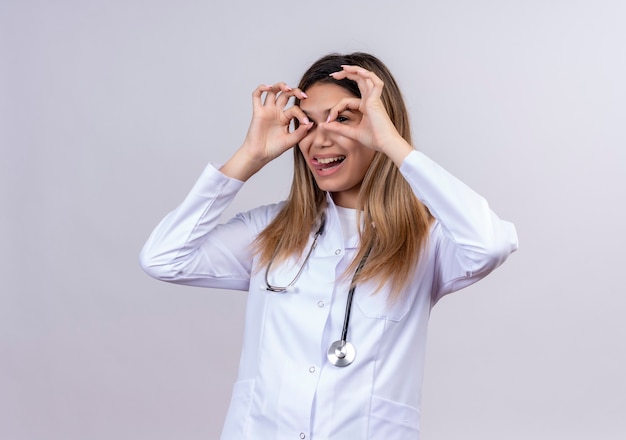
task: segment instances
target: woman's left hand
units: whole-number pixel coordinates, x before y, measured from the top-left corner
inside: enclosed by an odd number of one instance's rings
[[[412,148],[402,137],[395,127],[388,114],[381,99],[384,83],[376,74],[361,67],[345,65],[341,71],[336,72],[330,75],[336,80],[347,79],[355,81],[361,93],[361,98],[344,98],[331,109],[327,121],[327,129],[341,135],[352,139],[367,147],[385,153],[395,161],[394,156],[398,156],[399,160],[404,158]],[[348,109],[362,114],[361,122],[356,126],[345,125],[335,121],[340,113]]]

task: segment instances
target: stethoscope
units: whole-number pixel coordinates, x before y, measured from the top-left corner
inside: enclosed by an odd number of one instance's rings
[[[358,266],[352,279],[351,286],[348,293],[342,330],[341,339],[333,342],[330,346],[327,352],[327,358],[332,365],[339,367],[344,367],[350,365],[354,360],[356,356],[356,350],[353,344],[347,341],[347,335],[354,293],[356,288],[355,281],[356,277],[363,267],[368,257],[371,247],[363,257]],[[289,284],[285,287],[272,285],[269,281],[268,277],[275,255],[272,258],[265,271],[265,278],[266,290],[273,292],[283,293],[288,291],[295,283],[301,275],[311,255],[317,244],[319,236],[323,233],[325,225],[325,215],[321,220],[320,225],[314,236],[312,244],[298,272]]]

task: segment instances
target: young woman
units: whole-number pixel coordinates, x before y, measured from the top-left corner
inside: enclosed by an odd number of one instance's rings
[[[142,250],[141,265],[153,277],[174,283],[249,291],[243,348],[238,375],[222,437],[227,440],[254,439],[419,439],[419,411],[428,317],[432,307],[442,296],[476,282],[501,264],[518,247],[515,226],[496,217],[485,200],[412,146],[406,108],[396,82],[381,61],[365,53],[324,56],[305,73],[297,89],[282,83],[259,86],[253,93],[253,119],[242,147],[219,169],[209,164],[183,203],[160,222]],[[218,218],[246,180],[291,147],[294,152],[294,177],[288,200],[242,213],[220,225]]]

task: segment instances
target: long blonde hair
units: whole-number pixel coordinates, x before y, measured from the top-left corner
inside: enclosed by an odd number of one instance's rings
[[[393,162],[383,153],[377,151],[361,184],[357,207],[363,218],[360,234],[361,247],[343,276],[351,276],[366,253],[371,248],[366,264],[355,278],[354,283],[375,280],[379,288],[388,282],[391,290],[390,301],[396,300],[407,283],[418,262],[427,239],[432,218],[426,207],[417,199],[412,190]],[[318,224],[326,206],[326,195],[317,185],[298,146],[294,150],[294,174],[290,193],[282,209],[276,217],[258,236],[253,247],[259,256],[261,268],[274,259],[278,262],[303,252],[309,237],[302,231],[311,231]],[[411,136],[407,110],[397,83],[385,65],[374,56],[364,53],[355,53],[347,55],[330,54],[320,59],[312,65],[302,77],[299,86],[304,92],[315,83],[335,83],[360,99],[360,92],[355,82],[347,79],[337,81],[328,75],[341,69],[341,65],[357,65],[373,72],[383,80],[384,86],[381,99],[391,120],[402,137],[411,145]]]

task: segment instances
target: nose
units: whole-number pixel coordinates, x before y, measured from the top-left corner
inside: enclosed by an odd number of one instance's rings
[[[327,124],[323,122],[317,124],[314,128],[312,143],[312,146],[317,147],[327,147],[332,145],[332,137],[330,132],[326,128]]]

